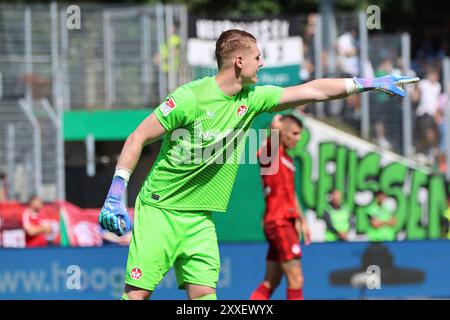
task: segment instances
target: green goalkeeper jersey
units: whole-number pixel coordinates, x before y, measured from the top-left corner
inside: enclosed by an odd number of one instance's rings
[[[181,86],[168,96],[164,102],[155,109],[154,113],[161,124],[167,131],[158,156],[152,169],[146,179],[139,194],[140,199],[146,204],[166,209],[196,211],[194,210],[226,211],[233,185],[244,148],[246,137],[255,117],[262,112],[271,111],[279,102],[284,88],[272,86],[245,87],[234,96],[228,96],[220,89],[214,77],[206,77]]]

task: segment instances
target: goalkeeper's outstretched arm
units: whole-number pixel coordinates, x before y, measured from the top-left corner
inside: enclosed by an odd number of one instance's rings
[[[353,94],[362,92],[375,90],[383,92],[392,96],[396,95],[401,97],[405,96],[405,92],[402,87],[406,84],[416,82],[420,79],[416,77],[394,76],[390,75],[377,78],[356,78],[318,79],[299,85],[285,88],[281,97],[279,104],[273,111],[280,111],[314,102],[318,102],[344,98]]]

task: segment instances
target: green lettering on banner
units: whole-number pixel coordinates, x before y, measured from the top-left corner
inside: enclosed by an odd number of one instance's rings
[[[367,206],[356,206],[355,210],[354,210],[356,217],[356,230],[358,234],[362,234],[367,233],[367,232],[369,225],[369,220],[367,216]]]
[[[363,157],[359,163],[356,178],[356,189],[359,191],[364,191],[369,190],[375,193],[378,189],[378,182],[376,181],[379,175],[380,167],[380,160],[381,156],[373,152],[367,154]],[[356,228],[358,233],[365,233],[369,226],[369,220],[367,214],[367,209],[373,201],[365,206],[358,206],[356,210]]]
[[[346,176],[346,163],[347,151],[348,151],[347,147],[341,145],[341,146],[338,147],[336,159],[336,181],[335,186],[341,193],[344,198],[346,194],[345,190]]]
[[[333,178],[327,171],[327,165],[330,161],[335,159],[336,151],[336,144],[333,142],[328,142],[324,143],[321,143],[319,147],[319,173],[317,197],[316,201],[317,201],[316,211],[317,217],[323,217],[323,212],[328,202],[328,195],[333,188]]]
[[[348,163],[347,186],[347,190],[345,194],[344,200],[344,204],[353,212],[355,207],[355,202],[356,180],[356,176],[358,169],[358,155],[356,150],[350,150],[348,154]]]
[[[381,157],[379,154],[371,152],[365,155],[361,160],[359,164],[359,169],[357,175],[357,190],[361,191],[368,190],[375,192],[379,189],[377,179],[379,175],[380,169],[380,161]]]
[[[395,228],[397,232],[402,229],[406,226],[407,212],[407,197],[403,190],[404,183],[408,172],[408,168],[404,165],[398,162],[394,162],[386,166],[382,171],[380,178],[380,189],[389,197],[395,198],[396,202],[396,210],[394,214],[396,218],[397,222]]]
[[[421,224],[422,212],[422,208],[419,202],[419,192],[422,187],[427,185],[428,180],[428,176],[424,173],[417,170],[412,170],[411,187],[410,202],[409,211],[409,215],[406,229],[407,239],[416,240],[426,239],[426,232]]]
[[[441,175],[437,175],[431,177],[429,184],[428,202],[429,206],[428,225],[428,238],[435,239],[439,238],[441,235],[440,223],[440,219],[447,207],[446,199],[445,184],[444,177]]]
[[[301,139],[293,150],[288,151],[289,155],[293,158],[298,158],[300,163],[301,172],[300,177],[300,196],[303,204],[307,207],[313,209],[316,207],[315,195],[316,193],[316,187],[312,177],[312,171],[313,167],[311,154],[307,150],[307,146],[309,142],[310,138],[310,131],[305,127],[301,134]]]

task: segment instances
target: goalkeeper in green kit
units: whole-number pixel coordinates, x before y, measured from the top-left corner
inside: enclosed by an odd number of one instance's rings
[[[122,150],[108,195],[99,216],[100,226],[120,236],[132,229],[132,239],[130,245],[125,278],[125,289],[121,299],[148,299],[155,288],[173,265],[179,288],[186,288],[188,299],[216,300],[216,286],[219,277],[220,263],[217,238],[211,212],[225,212],[230,196],[245,143],[246,132],[250,129],[256,116],[264,112],[276,112],[313,102],[344,98],[352,94],[370,90],[379,90],[391,95],[405,96],[405,91],[401,88],[404,84],[418,81],[418,78],[388,76],[372,79],[319,79],[301,85],[284,88],[275,86],[253,86],[257,81],[257,72],[264,65],[255,37],[244,31],[233,29],[222,33],[216,43],[216,56],[219,69],[216,77],[206,77],[183,85],[170,94],[128,137]],[[128,181],[139,159],[143,146],[165,135],[159,154],[136,199],[133,228],[124,205],[124,195]]]

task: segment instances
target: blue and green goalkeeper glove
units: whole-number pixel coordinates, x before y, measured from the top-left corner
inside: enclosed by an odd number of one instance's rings
[[[387,75],[389,76],[385,76],[376,78],[360,78],[354,77],[353,80],[357,88],[356,92],[370,91],[375,90],[383,92],[392,96],[396,95],[402,97],[406,95],[405,91],[402,87],[406,84],[409,84],[417,82],[421,79],[417,77],[401,76]]]
[[[115,175],[106,199],[98,218],[99,223],[102,229],[106,229],[120,236],[121,236],[132,229],[131,221],[125,207],[124,200],[124,192],[125,192],[127,183],[124,178],[117,175]]]

